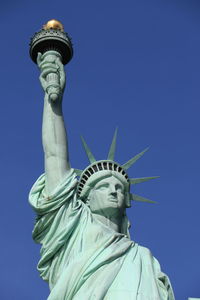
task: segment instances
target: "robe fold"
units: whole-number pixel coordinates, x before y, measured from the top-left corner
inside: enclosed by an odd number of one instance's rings
[[[126,235],[116,232],[110,228],[98,221],[87,205],[77,198],[76,192],[77,182],[76,175],[73,168],[60,185],[54,191],[51,196],[46,197],[45,190],[45,174],[41,175],[33,186],[30,192],[29,199],[31,205],[37,214],[36,221],[33,232],[33,239],[42,245],[41,250],[41,258],[38,264],[38,270],[42,278],[49,283],[50,293],[48,300],[141,300],[174,300],[173,293],[169,279],[161,270],[158,261],[153,257],[148,249],[140,246],[136,243],[130,240]]]

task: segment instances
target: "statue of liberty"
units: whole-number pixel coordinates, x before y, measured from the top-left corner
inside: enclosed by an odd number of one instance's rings
[[[84,147],[90,162],[89,166],[84,170],[73,169],[70,165],[68,151],[68,144],[62,110],[62,100],[65,87],[65,73],[63,64],[59,55],[54,51],[50,51],[48,55],[39,53],[37,57],[37,63],[41,71],[40,80],[44,93],[44,105],[42,131],[42,138],[44,153],[45,173],[40,176],[30,191],[29,200],[37,215],[36,221],[33,232],[34,241],[41,244],[41,258],[38,264],[38,270],[42,279],[48,282],[50,290],[49,300],[175,300],[169,279],[161,270],[159,263],[152,255],[148,249],[139,245],[130,239],[129,228],[130,224],[126,215],[126,208],[130,208],[132,200],[152,202],[140,196],[130,193],[130,185],[153,179],[155,177],[129,178],[127,171],[131,165],[137,161],[146,151],[141,152],[125,163],[121,165],[114,160],[117,132],[115,131],[107,159],[97,161],[84,140],[82,139]],[[58,79],[56,84],[51,81],[52,74],[56,74]]]

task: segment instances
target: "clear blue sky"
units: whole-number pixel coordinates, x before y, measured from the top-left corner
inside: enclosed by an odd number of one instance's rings
[[[45,1],[14,1],[8,0],[0,5],[1,51],[1,70],[0,74],[1,100],[0,134],[1,138],[0,156],[1,166],[1,208],[0,229],[1,233],[0,278],[0,299],[5,300],[45,300],[48,294],[48,285],[39,278],[36,267],[39,257],[39,246],[32,241],[31,234],[34,222],[34,215],[27,201],[29,191],[34,181],[43,171],[43,155],[41,143],[41,124],[43,100],[43,93],[38,80],[39,73],[29,56],[29,39],[48,19],[55,18],[63,22],[66,31],[72,36],[74,47],[74,58],[66,68],[68,80],[64,98],[64,113],[68,131],[71,165],[76,168],[85,168],[88,163],[79,138],[80,134],[84,136],[97,158],[102,159],[106,157],[115,127],[119,126],[119,134],[116,157],[116,161],[123,163],[146,147],[151,146],[149,152],[129,170],[130,177],[161,175],[160,179],[136,186],[134,192],[160,202],[156,205],[135,203],[129,211],[132,227],[131,234],[133,240],[151,249],[152,253],[160,261],[162,268],[170,277],[177,300],[183,300],[189,297],[200,297],[200,274],[199,255],[200,251],[199,228],[200,200],[199,194],[200,164],[200,86],[200,3],[196,0],[136,0],[103,0]]]

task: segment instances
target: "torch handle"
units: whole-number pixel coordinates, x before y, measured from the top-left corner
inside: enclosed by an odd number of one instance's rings
[[[47,93],[48,93],[50,98],[52,101],[56,101],[59,97],[60,91],[60,79],[59,75],[57,71],[49,73],[46,77],[47,87]],[[47,51],[43,56],[43,60],[47,62],[48,63],[55,63],[56,59],[61,59],[61,54],[56,51]]]
[[[46,79],[49,85],[59,85],[59,77],[57,73],[51,73],[47,75]]]

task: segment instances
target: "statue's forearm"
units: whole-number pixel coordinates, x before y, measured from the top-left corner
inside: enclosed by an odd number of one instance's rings
[[[49,195],[55,188],[63,179],[70,167],[68,155],[67,138],[63,117],[62,112],[62,105],[61,101],[57,101],[53,102],[48,100],[48,96],[45,94],[42,131],[42,136],[43,146],[45,157],[45,163],[46,185],[46,191]]]

